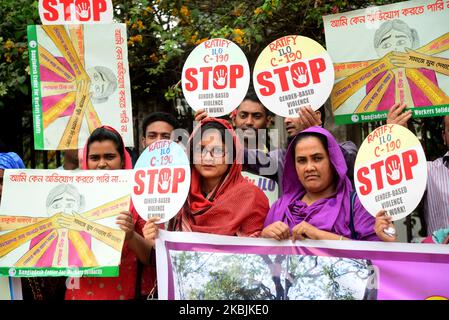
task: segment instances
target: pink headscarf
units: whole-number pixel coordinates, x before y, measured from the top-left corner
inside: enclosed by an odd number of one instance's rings
[[[133,167],[131,158],[128,152],[124,146],[124,143],[122,138],[118,131],[111,127],[106,125],[104,125],[94,130],[94,131],[103,128],[115,134],[121,141],[123,146],[123,150],[124,158],[124,167],[121,169],[132,169]],[[88,156],[87,158],[88,152],[88,148],[89,138],[84,147],[83,154],[82,167],[83,171],[88,169]]]

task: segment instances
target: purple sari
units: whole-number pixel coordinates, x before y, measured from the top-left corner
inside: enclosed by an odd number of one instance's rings
[[[350,219],[350,196],[353,189],[350,181],[347,176],[347,166],[342,152],[337,142],[330,132],[320,127],[312,127],[302,132],[312,132],[324,135],[328,142],[328,150],[330,161],[335,170],[336,193],[330,197],[321,199],[309,206],[301,200],[306,191],[299,180],[296,172],[294,159],[295,145],[297,138],[301,133],[291,142],[288,148],[284,164],[284,171],[282,180],[283,190],[283,195],[274,203],[269,212],[263,226],[267,226],[277,221],[281,221],[288,225],[291,229],[302,221],[306,221],[318,229],[351,238]],[[369,214],[356,196],[354,205],[353,216],[353,221],[358,240],[380,241],[374,230],[375,218]]]

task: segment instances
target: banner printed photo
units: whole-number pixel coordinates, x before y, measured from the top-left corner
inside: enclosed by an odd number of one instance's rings
[[[162,230],[156,244],[158,279],[158,298],[164,300],[304,300],[402,300],[449,299],[449,257],[447,246],[428,244],[412,244],[354,241],[317,241],[309,240],[292,242],[258,238],[231,237],[189,232],[168,232]]]
[[[133,147],[132,113],[126,36],[126,26],[122,24],[66,25],[28,26],[28,42],[29,48],[35,146],[36,150],[58,150],[82,148],[84,143],[92,131],[103,124],[111,125],[122,135],[125,145],[129,147]]]
[[[434,1],[415,0],[343,13],[323,17],[326,37],[326,46],[334,63],[336,83],[331,95],[332,106],[337,124],[384,120],[390,107],[395,103],[404,102],[413,112],[414,118],[436,116],[449,114],[449,23],[449,5],[440,0]]]
[[[132,171],[124,170],[105,171],[27,170],[16,170],[5,170],[3,190],[0,211],[0,276],[22,277],[45,276],[97,276],[104,277],[117,276],[125,234],[114,221],[121,211],[130,211],[130,197],[129,188]]]

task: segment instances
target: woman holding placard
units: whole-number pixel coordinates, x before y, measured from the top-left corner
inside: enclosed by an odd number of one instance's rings
[[[283,181],[284,194],[271,208],[265,221],[265,227],[260,236],[280,240],[292,239],[335,240],[349,239],[375,241],[379,240],[390,241],[396,238],[383,235],[379,228],[375,230],[375,218],[369,214],[361,204],[353,190],[351,183],[347,176],[347,167],[341,149],[333,136],[326,130],[320,127],[312,127],[298,134],[289,146],[286,157]]]
[[[152,245],[149,241],[144,239],[142,231],[145,221],[134,211],[132,204],[130,211],[121,212],[116,221],[117,226],[126,233],[125,240],[123,247],[119,273],[119,277],[113,278],[91,278],[83,277],[79,279],[79,288],[75,284],[72,289],[67,289],[66,294],[66,299],[71,300],[86,300],[90,299],[97,300],[114,300],[133,299],[136,295],[136,283],[141,280],[137,278],[137,270],[138,260],[145,264],[149,264]],[[131,158],[124,146],[123,140],[118,132],[109,126],[103,126],[94,130],[88,139],[84,149],[82,165],[82,169],[93,170],[109,170],[132,169],[132,165]],[[143,276],[142,289],[150,289],[155,276],[153,270],[146,269]]]
[[[191,183],[190,190],[187,200],[177,216],[170,221],[169,230],[201,232],[222,235],[256,237],[260,235],[269,206],[267,198],[261,190],[254,185],[246,181],[241,174],[242,167],[240,159],[242,150],[238,142],[237,137],[232,127],[227,121],[213,118],[207,118],[196,127],[190,138],[188,147],[191,163]],[[144,229],[144,234],[147,239],[153,239],[157,234],[154,223],[148,221]]]

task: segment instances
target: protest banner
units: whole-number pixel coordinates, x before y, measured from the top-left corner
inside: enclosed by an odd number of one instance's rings
[[[242,176],[249,182],[255,185],[261,190],[262,190],[267,197],[269,202],[270,207],[277,200],[278,200],[279,195],[279,191],[278,184],[273,180],[269,178],[250,173],[251,172],[242,171]]]
[[[13,169],[5,171],[0,211],[0,276],[22,277],[47,276],[82,276],[105,277],[117,276],[125,234],[116,223],[117,216],[122,212],[130,209],[130,189],[132,170],[94,170],[78,171]]]
[[[269,44],[260,54],[255,65],[253,75],[253,82],[256,93],[263,105],[276,114],[285,117],[298,117],[298,109],[303,106],[311,106],[315,111],[322,106],[331,92],[334,81],[334,71],[332,62],[329,55],[321,45],[312,39],[303,36],[289,35],[278,39]]]
[[[409,130],[401,125],[389,124],[377,128],[369,134],[362,144],[357,154],[354,169],[354,179],[356,191],[360,201],[367,211],[374,216],[382,209],[386,210],[386,214],[392,217],[393,221],[401,219],[408,215],[417,207],[426,189],[427,175],[427,163],[424,151],[417,137]]]
[[[81,149],[92,131],[103,124],[107,124],[115,128],[122,136],[126,146],[133,147],[132,115],[129,72],[127,57],[126,26],[122,24],[88,24],[67,26],[59,25],[28,26],[28,40],[32,97],[35,150],[44,150]]]
[[[113,23],[113,8],[111,0],[39,0],[39,14],[42,24],[46,25],[93,23]]]
[[[133,204],[140,216],[145,220],[156,216],[162,218],[156,223],[162,223],[166,222],[176,215],[185,203],[190,187],[190,164],[186,154],[182,147],[175,142],[168,140],[161,140],[153,143],[144,150],[137,161],[135,166],[132,192],[131,193]]]
[[[332,107],[337,124],[353,123],[384,120],[390,107],[395,103],[404,102],[413,112],[413,118],[430,117],[449,114],[449,24],[449,6],[442,1],[413,0],[382,6],[377,6],[323,17],[327,49],[334,63],[336,83],[331,94]]]
[[[236,44],[229,40],[218,38],[213,38],[198,45],[190,54],[184,64],[182,72],[182,86],[183,94],[190,107],[196,111],[204,108],[210,117],[216,117],[225,115],[237,108],[244,98],[247,92],[250,80],[250,74],[248,62],[244,53]]]
[[[293,244],[291,240],[279,241],[271,239],[237,237],[188,232],[170,232],[161,230],[156,243],[156,253],[158,276],[158,299],[201,300],[353,300],[382,300],[409,299],[416,300],[449,298],[449,254],[446,246],[430,244],[386,243],[381,242],[316,240],[297,241]]]

